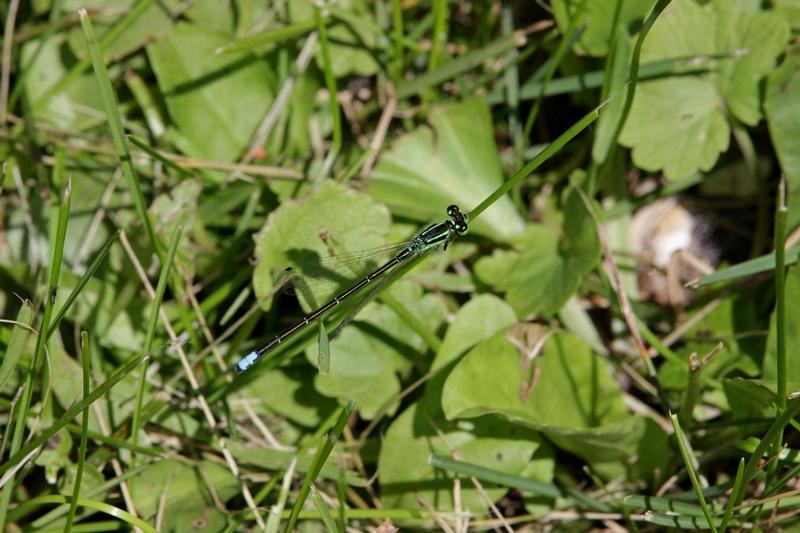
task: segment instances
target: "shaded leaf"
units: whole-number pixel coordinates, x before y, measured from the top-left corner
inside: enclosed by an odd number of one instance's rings
[[[181,22],[168,37],[157,41],[146,48],[171,117],[182,137],[181,147],[189,156],[220,161],[232,161],[240,157],[263,116],[273,100],[275,80],[269,62],[247,54],[216,54],[214,49],[230,41],[225,33],[216,33]]]
[[[499,414],[512,422],[536,429],[544,433],[561,447],[592,462],[607,462],[630,456],[635,450],[644,432],[643,420],[629,417],[618,385],[614,380],[605,361],[597,356],[581,341],[570,334],[556,333],[548,339],[544,351],[536,360],[535,367],[521,368],[519,351],[500,333],[475,347],[456,365],[445,383],[442,398],[442,406],[448,419],[469,418],[490,413]]]

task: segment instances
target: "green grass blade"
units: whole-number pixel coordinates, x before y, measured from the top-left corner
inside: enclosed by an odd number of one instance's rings
[[[162,266],[151,309],[145,340],[144,351],[149,352],[151,348],[159,320],[161,305],[171,270],[183,230],[182,224],[178,224],[174,229],[166,259]],[[131,432],[131,440],[133,445],[137,444],[139,430],[143,422],[142,417],[142,407],[146,386],[146,368],[142,367],[141,371]]]
[[[629,495],[624,498],[625,503],[631,508],[642,509],[649,511],[674,514],[692,517],[705,517],[703,509],[699,506],[693,503],[667,498],[651,496],[633,495]]]
[[[306,34],[313,30],[316,25],[315,21],[304,21],[255,35],[242,38],[220,47],[215,52],[219,54],[231,53],[247,51],[267,44],[283,42]]]
[[[514,32],[493,42],[485,47],[471,52],[454,60],[449,61],[436,69],[425,73],[407,82],[400,84],[396,90],[396,97],[400,99],[416,95],[426,90],[458,76],[482,65],[488,60],[496,58],[512,50],[525,45],[526,41],[524,34],[520,32]]]
[[[719,531],[721,533],[725,533],[727,527],[730,522],[733,513],[734,501],[734,495],[743,491],[744,472],[745,464],[744,458],[741,458],[738,466],[737,471],[731,492],[731,495],[726,503],[725,509]]]
[[[73,492],[67,517],[67,522],[64,528],[65,533],[67,533],[71,530],[80,496],[81,485],[85,461],[87,442],[87,437],[89,418],[89,409],[83,411],[82,415],[81,434],[76,471],[76,478],[74,484]],[[91,392],[90,381],[90,356],[89,352],[90,348],[89,344],[88,333],[84,330],[81,334],[81,353],[83,388],[83,396],[86,397]]]
[[[337,526],[330,509],[328,505],[320,494],[313,482],[310,486],[312,500],[320,514],[322,520],[329,533],[336,533],[338,530]]]
[[[776,417],[773,423],[764,435],[755,450],[751,455],[746,464],[744,470],[741,483],[738,487],[734,487],[731,497],[733,501],[733,506],[740,504],[743,498],[745,488],[754,474],[765,453],[782,434],[783,430],[800,411],[800,397],[797,397],[788,402],[786,409]]]
[[[78,284],[73,289],[53,320],[48,330],[47,336],[48,340],[58,328],[61,321],[66,313],[77,298],[82,290],[102,263],[120,234],[120,230],[116,230],[108,239],[79,280]]]
[[[300,512],[309,493],[311,485],[317,477],[333,448],[355,407],[355,403],[351,400],[347,405],[339,409],[337,421],[331,431],[324,437],[306,474],[297,498],[293,506],[285,528],[286,533],[293,531]]]
[[[546,73],[541,82],[539,95],[535,100],[526,120],[523,130],[523,135],[525,139],[529,139],[535,121],[542,103],[544,99],[544,95],[556,71],[565,57],[568,51],[570,51],[585,29],[584,16],[582,15],[572,17],[570,25],[558,46],[555,53],[551,56]]]
[[[786,231],[788,211],[786,204],[786,189],[785,180],[782,180],[779,189],[775,217],[774,253],[775,257],[775,278],[776,300],[775,309],[776,331],[777,377],[777,400],[779,412],[786,408],[788,375],[787,370],[788,364],[786,344],[786,319],[785,278],[786,270],[785,249]]]
[[[333,139],[330,151],[326,159],[325,166],[325,170],[321,176],[327,175],[327,169],[331,168],[333,162],[340,152],[342,144],[342,135],[341,114],[338,99],[338,91],[331,58],[330,43],[328,34],[327,21],[322,15],[319,8],[315,5],[314,8],[316,27],[319,34],[319,41],[325,85],[329,95],[329,106],[333,128],[332,135]]]
[[[495,191],[469,212],[469,220],[473,221],[486,209],[508,192],[532,172],[556,153],[575,137],[595,121],[596,121],[605,103],[602,103],[588,113],[550,144],[528,163],[518,170]]]
[[[78,505],[104,513],[123,521],[132,527],[137,527],[149,533],[158,533],[150,524],[122,509],[99,501],[82,498],[77,501]],[[63,495],[48,495],[31,499],[20,503],[18,508],[29,506],[37,506],[45,504],[58,504],[70,502],[71,498]]]
[[[429,463],[435,468],[439,468],[462,475],[475,477],[482,481],[491,482],[503,486],[516,489],[551,498],[565,498],[582,507],[601,512],[613,512],[613,507],[577,491],[566,489],[562,489],[553,485],[522,477],[497,471],[480,466],[433,454],[429,459]]]
[[[691,481],[709,527],[713,533],[717,532],[716,526],[709,507],[704,497],[703,490],[694,467],[694,463],[690,454],[681,425],[676,414],[670,413],[671,420],[675,433],[676,440],[686,469]]]
[[[71,194],[71,182],[68,181],[63,194],[56,231],[55,239],[52,243],[52,256],[50,264],[49,280],[45,297],[44,309],[35,348],[28,375],[24,385],[24,389],[16,411],[16,418],[11,442],[10,453],[12,457],[19,455],[34,390],[44,357],[46,341],[46,335],[40,333],[48,330],[56,298],[63,257],[64,244],[69,217]],[[0,496],[0,530],[4,530],[8,508],[14,486],[14,476],[10,477]],[[59,181],[59,176],[63,175],[63,167],[59,166],[59,161],[63,163],[63,159],[57,158],[57,163],[53,173],[53,182]],[[23,458],[26,454],[19,456],[19,461]],[[6,471],[0,468],[0,475]],[[11,427],[9,422],[6,427]],[[7,463],[11,462],[10,458]]]
[[[140,181],[134,167],[132,159],[126,143],[124,130],[117,100],[93,27],[85,9],[79,10],[82,27],[89,51],[93,68],[97,79],[101,97],[106,113],[114,147],[121,164],[125,176],[131,189],[134,202],[138,215],[144,226],[152,247],[157,254],[161,255],[161,248],[149,216]],[[136,7],[150,3],[146,0],[141,2]]]
[[[698,287],[720,282],[727,282],[734,281],[739,279],[751,277],[757,274],[774,270],[776,263],[775,254],[771,253],[735,265],[708,275],[701,278],[697,284]],[[785,267],[796,263],[800,254],[800,243],[786,251],[784,259]]]
[[[70,422],[122,380],[145,359],[153,355],[153,353],[143,353],[133,356],[123,365],[115,370],[105,381],[79,402],[70,408],[48,428],[44,430],[27,444],[10,456],[8,460],[0,465],[0,476],[18,464],[29,454],[45,443],[62,428]]]

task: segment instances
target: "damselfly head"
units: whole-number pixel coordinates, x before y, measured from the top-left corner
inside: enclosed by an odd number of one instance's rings
[[[447,209],[447,214],[451,219],[451,227],[459,234],[466,234],[468,230],[468,226],[466,216],[460,210],[457,205],[450,205]]]

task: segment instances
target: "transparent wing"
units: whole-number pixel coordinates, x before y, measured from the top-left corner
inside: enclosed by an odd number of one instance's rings
[[[315,250],[293,250],[287,253],[293,265],[287,269],[288,281],[283,289],[285,293],[295,295],[309,311],[322,306],[335,296],[377,269],[412,243],[408,241],[354,252],[321,257]]]

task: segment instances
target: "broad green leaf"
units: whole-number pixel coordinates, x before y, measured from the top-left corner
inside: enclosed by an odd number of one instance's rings
[[[419,497],[438,509],[450,509],[454,508],[453,493],[453,478],[430,465],[427,459],[433,454],[451,456],[456,449],[461,460],[503,472],[529,477],[544,482],[552,481],[554,466],[552,449],[534,431],[507,423],[499,418],[488,416],[465,421],[452,422],[427,412],[414,403],[392,423],[384,438],[378,462],[378,472],[382,498],[386,506],[419,508]],[[461,479],[461,504],[464,511],[482,512],[488,505],[469,480]],[[494,488],[484,485],[489,498],[495,501],[508,491],[504,488]]]
[[[518,350],[500,333],[473,348],[455,367],[446,381],[442,396],[442,406],[448,419],[470,418],[490,413],[501,415],[514,423],[540,430],[561,447],[592,462],[607,462],[630,456],[635,450],[644,432],[642,420],[630,417],[625,406],[619,386],[614,380],[605,360],[593,354],[584,342],[569,334],[558,332],[549,338],[543,352],[536,359],[534,365],[523,370]]]
[[[364,26],[375,23],[368,4],[362,0],[344,0],[336,4],[337,8],[346,12],[355,19],[364,18],[364,25],[348,24],[329,19],[330,56],[334,75],[338,78],[353,74],[368,76],[375,74],[379,66],[375,58],[375,49],[377,45],[377,38],[374,32],[367,30]],[[299,23],[314,20],[313,3],[309,0],[294,0],[288,4],[289,12],[289,17],[292,23]],[[320,47],[316,47],[316,60],[319,67],[323,68]]]
[[[252,400],[251,405],[255,412],[266,415],[277,414],[305,427],[315,427],[322,423],[336,408],[335,402],[319,394],[312,385],[313,375],[309,369],[287,368],[280,368],[257,373],[255,378],[242,389],[241,396]]]
[[[708,171],[728,146],[730,130],[726,117],[728,112],[747,125],[756,125],[761,117],[759,81],[774,68],[777,56],[783,51],[789,36],[789,27],[785,20],[775,12],[758,12],[751,2],[723,0],[715,0],[702,6],[691,0],[675,0],[665,10],[653,26],[643,46],[642,62],[651,62],[703,54],[724,56],[716,64],[715,70],[707,74],[642,82],[638,87],[629,118],[620,138],[621,143],[633,149],[633,159],[637,166],[650,171],[662,170],[671,179],[681,179],[698,170]]]
[[[727,409],[731,416],[737,419],[757,419],[763,417],[774,416],[774,408],[776,397],[775,391],[757,381],[740,378],[722,379],[721,383],[729,404]],[[742,432],[749,434],[746,426],[741,428]]]
[[[218,2],[214,0],[198,0],[193,2],[186,11],[185,17],[198,26],[212,31],[216,31],[228,33],[234,29],[234,22],[239,10],[228,4]]]
[[[552,5],[554,18],[561,29],[566,30],[574,16],[578,16],[581,9],[585,12],[585,17],[588,22],[585,30],[578,41],[577,48],[583,52],[596,57],[603,56],[608,52],[609,38],[611,34],[616,0],[553,0]],[[630,30],[639,27],[656,0],[618,0],[623,2],[619,20],[621,25]]]
[[[789,214],[788,228],[794,228],[799,221],[800,215],[800,158],[800,50],[795,47],[788,52],[782,64],[768,77],[766,94],[765,109],[770,133],[783,173],[786,178],[789,196],[788,202]],[[800,1],[797,10],[800,15]]]
[[[519,317],[533,313],[554,314],[561,308],[577,289],[585,275],[594,268],[600,256],[600,249],[593,222],[577,193],[571,192],[565,205],[563,235],[559,236],[549,229],[541,225],[531,225],[521,234],[512,239],[512,250],[497,250],[489,257],[481,258],[475,265],[476,275],[484,282],[506,293],[506,299]]]
[[[169,36],[148,46],[147,51],[171,117],[180,132],[183,147],[189,156],[220,161],[232,161],[239,158],[248,145],[255,130],[273,100],[275,81],[269,61],[246,54],[216,54],[214,49],[230,41],[226,34],[213,32],[183,23],[177,25]]]
[[[794,266],[787,271],[785,283],[786,319],[786,349],[788,357],[787,373],[790,393],[800,391],[800,357],[796,357],[800,350],[800,321],[792,317],[797,317],[800,310],[800,267]],[[775,313],[773,312],[771,317],[766,351],[763,362],[763,379],[768,382],[775,383],[777,375],[777,365]]]
[[[36,112],[35,118],[64,128],[81,130],[98,123],[98,116],[104,116],[96,80],[90,74],[84,74],[71,81],[63,90],[49,99],[47,105]],[[32,66],[30,62],[41,43],[37,40],[32,40],[25,43],[22,48],[21,61],[30,70],[25,83],[25,91],[30,102],[35,102],[67,73],[69,63],[65,63],[64,55],[68,56],[67,61],[74,61],[68,52],[65,54],[66,45],[64,33],[50,36]]]
[[[293,450],[279,450],[271,447],[244,445],[236,441],[229,441],[228,446],[230,452],[237,461],[268,471],[285,471],[295,458],[297,460],[296,471],[302,473],[307,471],[314,461],[314,454],[306,452],[301,454]],[[338,478],[340,471],[340,466],[334,461],[328,461],[321,468],[320,477],[333,480]],[[365,486],[364,480],[347,471],[347,481],[349,485]]]
[[[256,244],[255,252],[258,262],[253,274],[253,283],[257,297],[261,298],[273,288],[273,272],[279,272],[288,267],[317,266],[321,259],[331,256],[330,246],[325,242],[335,241],[336,252],[353,252],[370,249],[384,245],[390,224],[389,212],[369,196],[352,190],[334,181],[325,181],[320,187],[298,201],[284,202],[270,214],[265,224],[255,238]],[[333,282],[325,291],[315,295],[320,306],[344,287]],[[304,302],[307,309],[313,307]]]
[[[516,317],[512,309],[507,303],[493,295],[485,294],[476,296],[461,307],[449,327],[433,364],[433,369],[440,369],[453,361],[468,349],[483,340],[492,336],[499,331],[508,328],[516,322]]]
[[[368,190],[374,197],[387,204],[396,214],[420,221],[438,220],[443,218],[446,207],[450,204],[456,204],[464,211],[471,209],[504,182],[500,161],[493,138],[491,118],[485,100],[474,99],[459,103],[444,105],[433,109],[429,116],[431,127],[422,126],[396,140],[388,151],[384,152],[369,178]],[[508,197],[503,197],[494,204],[470,227],[470,231],[504,241],[523,230],[523,221]]]
[[[315,376],[315,386],[323,395],[336,397],[343,401],[355,400],[362,418],[371,419],[385,403],[401,391],[401,384],[397,374],[407,375],[416,361],[427,350],[422,339],[387,306],[373,302],[365,308],[337,339],[331,342],[331,358],[329,374]],[[432,332],[436,331],[444,319],[446,311],[440,299],[433,294],[423,295],[422,290],[418,285],[408,282],[400,281],[387,290]],[[316,350],[313,346],[307,354],[312,364],[316,363]],[[396,408],[396,403],[388,412],[393,413]]]
[[[226,522],[226,516],[214,506],[214,496],[218,497],[223,502],[240,493],[237,480],[224,465],[209,461],[198,461],[195,465],[172,459],[165,459],[152,464],[129,483],[134,503],[142,518],[150,521],[154,520],[160,504],[170,511],[164,513],[162,531],[169,532],[205,530],[216,531],[224,529]],[[215,490],[215,495],[208,493],[209,484]]]

